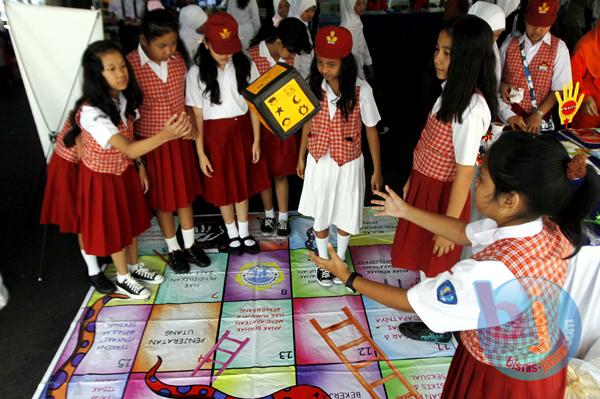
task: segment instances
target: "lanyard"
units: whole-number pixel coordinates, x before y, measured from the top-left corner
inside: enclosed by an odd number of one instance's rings
[[[522,61],[523,68],[530,94],[531,101],[534,111],[537,111],[538,107],[537,104],[537,100],[531,76],[530,71],[526,62],[526,57],[524,47],[524,41],[519,44]]]

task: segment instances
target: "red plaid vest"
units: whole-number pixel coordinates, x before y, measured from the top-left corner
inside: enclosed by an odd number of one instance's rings
[[[168,79],[165,84],[152,70],[148,64],[141,65],[139,52],[137,48],[126,56],[132,67],[138,84],[143,95],[143,101],[139,109],[140,117],[135,123],[135,134],[144,137],[153,136],[163,129],[165,123],[171,116],[185,111],[185,78],[187,70],[185,63],[180,54],[176,53],[175,57],[168,61]]]
[[[413,169],[425,175],[441,181],[452,181],[455,179],[456,171],[455,149],[453,144],[452,127],[452,122],[445,123],[438,120],[435,115],[430,114],[413,153]]]
[[[522,238],[511,238],[498,240],[480,252],[472,256],[475,261],[494,260],[504,263],[516,278],[533,277],[546,279],[560,286],[564,285],[569,261],[563,259],[572,253],[573,247],[555,224],[545,219],[543,229],[538,235]],[[464,346],[478,361],[496,366],[501,365],[508,368],[507,359],[517,359],[520,364],[525,365],[536,362],[535,355],[530,351],[529,347],[539,344],[538,335],[534,326],[539,324],[543,320],[540,313],[535,317],[530,309],[528,314],[508,323],[495,327],[464,331],[461,332],[461,339]],[[548,323],[552,323],[553,328],[548,329],[550,341],[554,343],[561,339],[560,330],[556,328],[558,306],[551,307],[543,312]]]
[[[528,66],[530,71],[537,100],[539,107],[550,93],[553,73],[553,69],[558,47],[559,39],[551,34],[551,44],[549,45],[543,42]],[[506,51],[506,57],[501,81],[512,86],[524,89],[524,96],[522,101],[518,104],[513,104],[512,108],[515,113],[522,116],[529,115],[533,110],[531,102],[531,98],[528,85],[525,76],[519,44],[519,37],[514,37],[511,40]]]
[[[249,54],[251,59],[255,63],[260,74],[262,75],[272,67],[268,59],[268,58],[260,56],[260,49],[258,44],[248,49]],[[285,59],[285,63],[289,65],[293,66],[295,57],[293,54],[290,57]]]
[[[360,87],[357,86],[355,90],[356,100],[357,100],[354,108],[348,116],[347,122],[338,108],[336,111],[333,119],[331,121],[328,106],[328,97],[325,91],[322,92],[321,109],[314,117],[312,123],[312,130],[308,137],[308,151],[317,161],[329,151],[332,159],[340,166],[348,162],[358,158],[361,154],[361,135],[362,123],[360,109]]]
[[[109,174],[120,175],[133,163],[132,160],[115,148],[111,147],[107,149],[103,149],[96,141],[89,132],[81,127],[83,141],[81,161],[90,169],[96,172]],[[130,117],[127,124],[121,121],[118,126],[119,133],[130,141],[134,141],[133,128],[133,121]],[[76,120],[79,125],[81,107],[76,116]]]
[[[63,141],[64,137],[69,130],[71,130],[72,126],[69,116],[66,121],[62,129],[59,133],[56,138],[56,146],[54,152],[59,156],[69,162],[74,163],[79,163],[79,160],[77,152],[77,147],[75,144],[73,147],[67,148]]]

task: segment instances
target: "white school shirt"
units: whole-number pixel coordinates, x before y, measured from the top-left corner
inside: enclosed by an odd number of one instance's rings
[[[108,6],[108,11],[114,13],[119,21],[125,19],[125,17],[130,18],[135,18],[136,14],[134,11],[134,0],[115,0],[111,0]],[[146,0],[135,0],[136,9],[137,13],[137,18],[140,19],[144,16],[146,7]],[[123,15],[122,2],[124,1],[125,16]]]
[[[230,118],[246,114],[248,110],[248,105],[243,97],[238,91],[234,64],[231,60],[223,69],[217,67],[218,74],[217,79],[220,90],[221,104],[212,104],[210,100],[210,94],[203,94],[206,87],[204,83],[199,80],[199,69],[197,65],[191,67],[186,76],[186,105],[196,107],[202,109],[204,120],[208,120]],[[251,61],[250,78],[250,82],[255,80],[260,76],[255,63]]]
[[[277,62],[281,62],[285,63],[285,59],[281,58],[277,61],[273,58],[267,46],[266,41],[262,40],[259,44],[259,55],[262,57],[266,58],[272,68]]]
[[[162,61],[158,64],[151,60],[146,54],[140,44],[138,46],[138,50],[140,58],[140,65],[148,64],[153,72],[165,83],[167,82],[168,78],[168,61]],[[174,58],[174,56],[171,57]]]
[[[103,149],[108,149],[112,147],[109,141],[112,136],[119,133],[118,127],[114,125],[109,116],[108,116],[102,111],[99,108],[88,105],[84,105],[81,110],[80,117],[80,126],[88,132]],[[126,115],[126,109],[127,101],[123,94],[119,92],[119,109],[122,122],[128,123]],[[136,121],[139,117],[139,113],[136,109]]]
[[[433,278],[426,278],[407,291],[408,301],[421,320],[434,332],[460,331],[480,328],[479,319],[481,309],[479,303],[474,283],[479,281],[490,282],[492,290],[516,278],[505,264],[496,260],[477,261],[472,259],[466,259],[459,262],[449,271],[444,272]],[[468,224],[466,228],[466,234],[473,247],[473,253],[477,253],[499,240],[509,238],[520,238],[532,236],[541,232],[543,228],[542,217],[534,221],[514,226],[498,227],[492,219],[485,219]],[[448,287],[448,281],[454,289],[455,303],[447,303],[443,296],[440,300],[437,295],[443,286]],[[493,327],[491,324],[485,327]]]
[[[361,120],[366,127],[374,127],[381,119],[373,94],[372,89],[367,82],[357,77],[356,86],[360,86],[360,93],[359,97]],[[337,108],[336,104],[338,97],[333,90],[325,80],[323,80],[321,88],[327,93],[328,107],[330,120],[333,120]]]
[[[559,39],[557,51],[553,67],[553,72],[551,86],[551,91],[558,91],[563,89],[563,85],[567,84],[572,80],[571,65],[569,53],[567,46],[563,41]],[[526,34],[519,36],[519,44],[524,43],[524,49],[526,56],[526,63],[529,65],[537,53],[542,43],[551,44],[551,34],[548,32],[539,42],[533,45]],[[499,112],[498,114],[501,120],[506,124],[509,118],[516,115],[511,109],[511,104],[507,104],[501,97],[501,93],[498,93]],[[512,37],[509,35],[500,48],[500,57],[502,68],[504,68],[506,57],[506,52]],[[544,99],[537,98],[538,106],[542,103]],[[529,87],[524,87],[525,92],[528,92]]]
[[[227,7],[227,12],[235,19],[239,26],[244,25],[251,25],[255,33],[259,31],[261,25],[259,13],[259,9],[256,0],[249,0],[247,7],[243,9],[239,8],[237,0],[228,0]],[[252,37],[249,37],[248,40],[252,39]]]
[[[456,163],[462,165],[473,166],[476,162],[482,137],[486,133],[491,121],[491,114],[488,106],[483,96],[474,93],[469,104],[462,115],[462,124],[455,120],[452,123],[452,138],[454,149]],[[441,95],[436,101],[432,109],[431,113],[436,114],[439,110],[441,106]],[[445,88],[445,81],[441,86]]]

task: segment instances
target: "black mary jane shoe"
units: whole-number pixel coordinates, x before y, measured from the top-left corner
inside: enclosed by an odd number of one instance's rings
[[[260,248],[258,242],[250,235],[251,236],[244,237],[240,239],[245,252],[251,254],[256,254],[260,252]],[[251,245],[246,245],[246,240],[251,240],[255,243]]]
[[[235,256],[239,256],[243,254],[244,250],[243,242],[241,241],[239,237],[229,238],[228,253],[231,255]],[[235,247],[230,244],[237,242],[241,245],[239,245]]]

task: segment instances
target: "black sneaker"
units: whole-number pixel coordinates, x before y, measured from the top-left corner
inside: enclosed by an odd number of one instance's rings
[[[206,267],[210,265],[211,261],[210,259],[202,248],[200,243],[196,240],[193,245],[189,248],[185,250],[188,257],[188,261],[195,264],[200,267]]]
[[[109,294],[114,292],[118,289],[113,282],[107,278],[103,272],[99,272],[98,274],[92,276],[88,276],[88,280],[95,289],[97,291],[104,294]]]
[[[277,231],[277,235],[283,237],[289,236],[290,235],[290,231],[289,224],[287,220],[279,220],[278,222]]]
[[[139,282],[135,279],[131,277],[127,277],[121,284],[118,280],[114,281],[118,292],[128,296],[133,299],[140,299],[144,300],[148,299],[151,295],[150,291],[146,288]]]
[[[143,263],[139,263],[138,268],[130,272],[131,276],[140,282],[145,283],[152,285],[156,285],[161,284],[164,280],[164,276],[160,274],[145,268]]]
[[[167,257],[167,263],[176,274],[180,274],[189,273],[190,267],[188,262],[186,258],[186,254],[181,250],[175,250],[177,251],[170,252]]]
[[[258,243],[251,235],[240,239],[241,240],[244,251],[250,254],[256,254],[260,252],[260,248]],[[251,240],[255,243],[251,245],[246,245],[246,240]]]
[[[235,256],[239,256],[243,254],[244,250],[243,244],[242,243],[239,237],[229,238],[228,253],[231,255]],[[234,247],[231,244],[237,241],[240,245]]]
[[[331,273],[323,269],[319,268],[317,268],[317,280],[318,284],[324,287],[328,287],[332,286],[333,282],[333,279]]]
[[[275,220],[276,219],[268,217],[262,220],[261,219],[261,223],[260,228],[263,233],[271,234],[274,233],[276,226]]]
[[[448,343],[452,338],[452,332],[440,333],[436,333],[432,331],[427,327],[425,323],[421,322],[404,322],[406,323],[401,323],[398,327],[401,333],[408,338],[415,340],[422,341],[438,343]]]

